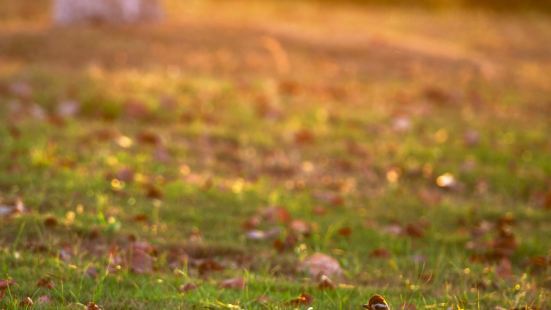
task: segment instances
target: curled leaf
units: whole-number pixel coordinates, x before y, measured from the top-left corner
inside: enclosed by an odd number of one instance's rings
[[[361,306],[365,309],[372,310],[390,310],[388,303],[386,301],[383,296],[379,295],[375,295],[370,298],[370,299],[368,303]]]
[[[335,285],[330,278],[324,275],[322,275],[318,284],[318,288],[322,290],[329,289],[334,289],[335,287]]]
[[[29,297],[24,298],[19,304],[22,307],[32,307],[34,304],[33,300]]]
[[[89,302],[87,305],[86,310],[102,310],[101,307],[93,302]]]

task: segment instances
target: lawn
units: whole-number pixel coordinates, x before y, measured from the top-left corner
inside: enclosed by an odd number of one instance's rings
[[[9,0],[0,0],[6,9],[0,16],[0,309],[97,309],[303,309],[359,309],[374,294],[383,294],[393,309],[549,309],[551,302],[551,49],[551,18],[536,12],[513,13],[460,10],[431,10],[288,1],[167,1],[167,20],[159,25],[140,26],[52,27],[43,1],[25,5]]]

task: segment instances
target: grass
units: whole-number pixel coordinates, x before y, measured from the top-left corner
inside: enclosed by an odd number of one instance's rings
[[[500,15],[459,11],[433,12],[395,8],[370,8],[306,3],[268,2],[225,2],[192,1],[185,5],[170,1],[167,23],[146,27],[53,28],[43,10],[12,8],[0,22],[0,205],[10,206],[20,197],[27,211],[0,218],[0,279],[15,279],[0,301],[0,309],[17,309],[24,297],[32,297],[36,309],[80,308],[92,301],[106,309],[197,308],[230,309],[291,308],[287,302],[305,292],[313,296],[313,309],[358,309],[374,292],[385,296],[394,310],[407,303],[422,309],[488,309],[493,307],[546,309],[549,305],[551,216],[548,203],[551,169],[549,136],[549,84],[551,23],[543,14]],[[297,241],[280,253],[270,240],[248,240],[243,223],[269,206],[280,206],[311,229],[307,237],[293,232],[288,222],[262,222],[258,229],[281,228],[282,236],[295,235]],[[316,251],[336,257],[345,273],[334,290],[318,290],[318,281],[299,268],[300,262]],[[126,260],[138,240],[148,242],[153,271],[137,274]],[[55,116],[63,100],[77,101],[78,113],[63,117]],[[502,224],[511,231],[517,245],[496,246]],[[221,289],[220,280],[243,276],[246,289]],[[200,264],[207,259],[219,263],[225,270],[200,273]],[[178,288],[185,283],[197,284],[197,289],[183,293]],[[54,288],[38,287],[38,279],[51,279]],[[453,176],[453,186],[442,186],[442,176]],[[31,92],[13,90],[14,85],[32,88]],[[49,296],[49,303],[37,304],[40,296]],[[502,250],[508,253],[492,257],[487,254]]]

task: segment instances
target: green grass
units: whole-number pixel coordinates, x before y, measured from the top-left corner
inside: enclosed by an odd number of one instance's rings
[[[22,198],[27,211],[13,216],[0,216],[0,279],[15,279],[0,301],[0,309],[18,309],[23,298],[31,296],[37,309],[80,308],[92,301],[106,309],[281,309],[303,292],[313,295],[313,309],[359,309],[375,292],[384,295],[395,310],[405,303],[424,309],[487,309],[495,307],[549,307],[551,214],[545,200],[551,181],[551,150],[548,121],[551,86],[546,74],[550,61],[551,22],[539,15],[502,17],[489,14],[426,12],[397,9],[353,10],[334,6],[331,15],[310,3],[235,3],[237,10],[223,3],[193,2],[187,9],[171,1],[169,23],[148,28],[51,28],[43,14],[26,21],[14,15],[0,23],[0,153],[0,206]],[[248,241],[243,223],[269,206],[283,206],[293,218],[307,222],[312,230],[283,252],[277,252],[272,240]],[[345,273],[334,290],[319,290],[317,281],[299,268],[300,262],[317,251],[336,257]],[[512,264],[509,277],[497,260],[472,261],[473,256],[495,249],[496,221],[505,218],[515,219],[510,227],[518,245],[503,257]],[[138,275],[124,262],[109,272],[109,251],[126,258],[135,239],[152,244],[153,271]],[[31,111],[38,105],[45,115],[55,115],[61,100],[77,100],[80,112],[64,119],[41,117]],[[220,280],[244,276],[245,290],[219,288]],[[209,258],[224,266],[224,270],[200,273],[197,263]],[[439,188],[436,179],[447,172],[458,181],[453,189]],[[257,229],[281,228],[282,238],[291,233],[287,223],[264,222]],[[408,225],[423,232],[421,237],[388,232]],[[27,99],[10,90],[19,81],[33,90]],[[266,35],[280,44],[286,56],[276,55],[266,44]],[[39,279],[51,278],[55,286],[50,289],[36,286]],[[134,172],[133,182],[117,175],[124,167]],[[147,113],[124,107],[130,99],[138,102]],[[179,287],[187,283],[198,284],[198,289],[181,294]],[[176,251],[189,255],[178,264],[170,264]],[[469,131],[479,135],[477,144],[464,140]],[[371,255],[377,248],[388,250],[388,258]],[[287,58],[289,68],[278,66],[278,56]],[[491,227],[477,239],[473,236],[486,224]],[[535,257],[544,257],[543,267],[530,263]],[[50,296],[49,304],[37,305],[40,296]],[[98,272],[95,278],[86,274],[91,266]],[[262,295],[270,298],[266,304],[257,301]],[[349,237],[338,232],[349,227]],[[401,116],[407,128],[399,129]]]

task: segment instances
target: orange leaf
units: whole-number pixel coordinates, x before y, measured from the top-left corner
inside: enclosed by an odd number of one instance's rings
[[[303,292],[300,296],[294,299],[290,300],[287,304],[293,306],[305,306],[309,305],[313,302],[313,298],[311,295],[304,293]]]

